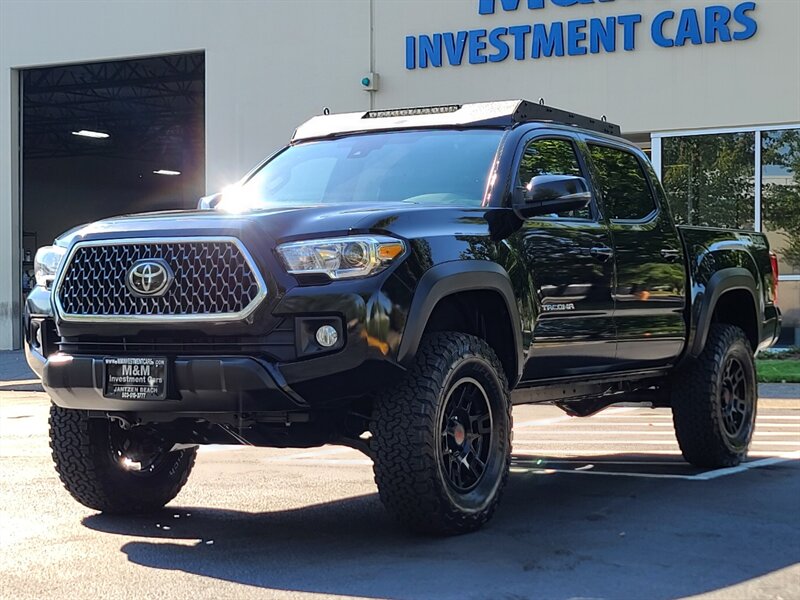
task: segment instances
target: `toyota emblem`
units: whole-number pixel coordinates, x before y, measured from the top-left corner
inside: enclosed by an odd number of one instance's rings
[[[144,259],[135,262],[128,271],[126,279],[128,289],[135,295],[141,297],[155,297],[164,295],[174,280],[174,275],[167,262],[162,259]]]

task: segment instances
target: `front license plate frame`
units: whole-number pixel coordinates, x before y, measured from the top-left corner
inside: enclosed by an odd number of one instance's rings
[[[166,399],[168,368],[167,357],[105,357],[103,372],[103,393],[105,397],[123,400],[157,401]]]

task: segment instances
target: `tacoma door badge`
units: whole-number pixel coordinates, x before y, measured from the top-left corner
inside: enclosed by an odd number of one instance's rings
[[[554,304],[543,304],[542,307],[543,312],[555,312],[576,311],[575,303],[556,303]]]
[[[140,297],[155,297],[164,295],[174,280],[174,275],[168,263],[162,259],[143,259],[135,262],[128,271],[126,278],[126,284],[131,293]]]

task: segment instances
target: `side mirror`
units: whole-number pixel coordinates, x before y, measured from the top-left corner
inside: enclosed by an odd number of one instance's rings
[[[584,179],[576,176],[546,175],[534,176],[526,188],[522,189],[514,208],[521,217],[526,218],[558,213],[585,208],[591,200],[591,194]]]
[[[210,210],[214,208],[219,204],[222,199],[222,193],[217,193],[203,197],[198,201],[197,210]]]

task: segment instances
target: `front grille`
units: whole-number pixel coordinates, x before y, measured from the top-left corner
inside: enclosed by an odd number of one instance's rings
[[[76,245],[56,287],[58,306],[64,319],[96,318],[149,320],[241,318],[253,310],[265,293],[264,282],[236,239],[160,240],[143,240],[119,242],[81,242]],[[128,271],[139,260],[160,259],[169,264],[175,279],[162,296],[143,297],[132,293],[126,283]]]

